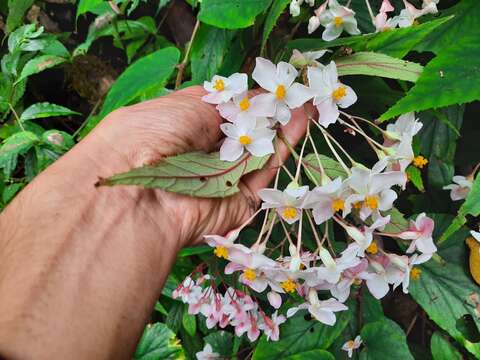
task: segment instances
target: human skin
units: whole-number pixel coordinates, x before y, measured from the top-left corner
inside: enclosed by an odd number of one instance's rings
[[[246,221],[259,205],[256,191],[269,185],[278,167],[278,159],[273,156],[264,169],[245,176],[242,180],[239,193],[226,199],[204,199],[137,187],[95,187],[96,180],[139,166],[156,162],[166,156],[197,150],[210,152],[216,149],[222,136],[218,126],[222,121],[214,107],[201,101],[204,90],[199,87],[191,87],[160,98],[115,111],[102,121],[93,132],[28,185],[0,215],[0,358],[19,359],[130,359],[177,254],[182,247],[200,243],[204,234],[223,234]],[[285,137],[294,145],[304,134],[307,120],[303,109],[297,109],[287,126],[282,129]],[[288,156],[288,150],[279,142],[279,152],[284,159]]]

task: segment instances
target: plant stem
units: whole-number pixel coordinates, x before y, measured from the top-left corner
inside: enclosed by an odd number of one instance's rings
[[[178,66],[178,71],[175,84],[175,89],[178,89],[182,83],[183,79],[183,74],[185,69],[188,62],[189,56],[193,42],[195,38],[197,31],[199,27],[200,21],[197,19],[189,42],[186,50],[185,55],[182,61]]]
[[[375,17],[372,10],[371,6],[369,2],[369,0],[365,0],[365,1],[369,14],[371,18],[372,23],[375,25]]]
[[[10,109],[14,115],[15,119],[16,119],[17,123],[23,132],[25,129],[19,117],[11,103],[9,102],[8,104],[10,108]]]

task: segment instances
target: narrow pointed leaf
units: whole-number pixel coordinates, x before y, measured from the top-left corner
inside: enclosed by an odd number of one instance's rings
[[[33,119],[50,117],[55,116],[80,115],[80,113],[59,105],[53,104],[46,102],[41,103],[37,103],[32,105],[25,110],[21,115],[20,120],[25,121]]]
[[[238,185],[242,176],[252,171],[262,168],[270,156],[256,157],[246,154],[234,162],[220,161],[218,153],[209,154],[194,152],[166,158],[158,164],[153,166],[146,166],[132,170],[126,173],[115,175],[110,178],[100,180],[99,185],[138,185],[150,188],[156,188],[192,196],[213,198],[231,196],[239,191]]]

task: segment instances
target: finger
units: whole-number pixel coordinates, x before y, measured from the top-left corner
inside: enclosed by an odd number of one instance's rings
[[[263,169],[259,170],[247,175],[243,179],[244,183],[259,202],[257,191],[268,186],[275,176],[280,165],[287,160],[290,155],[290,152],[288,148],[282,141],[278,141],[278,150],[279,154],[274,154]],[[281,127],[284,136],[291,145],[295,146],[305,134],[308,120],[304,107],[302,107],[292,111],[292,118],[286,126]],[[279,157],[281,162],[279,165]]]

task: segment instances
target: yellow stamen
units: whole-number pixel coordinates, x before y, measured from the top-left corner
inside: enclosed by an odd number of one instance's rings
[[[340,86],[332,92],[332,96],[336,102],[342,101],[340,100],[347,95],[346,87],[345,86]]]
[[[251,137],[250,137],[246,135],[243,135],[239,137],[239,140],[240,144],[244,145],[248,145],[252,143],[252,141]]]
[[[296,283],[292,279],[288,279],[280,284],[283,289],[285,292],[290,293],[295,292],[296,288]]]
[[[242,111],[246,111],[250,106],[250,103],[248,97],[246,97],[240,101],[239,106]]]
[[[254,270],[249,268],[248,268],[244,270],[243,274],[245,279],[246,279],[250,281],[254,281],[256,278],[256,274]]]
[[[279,85],[276,90],[275,93],[277,99],[282,100],[285,98],[286,94],[286,90],[284,85]]]
[[[297,213],[298,213],[296,208],[290,207],[286,207],[282,212],[282,216],[286,219],[293,219],[297,217]]]
[[[418,168],[423,169],[423,168],[428,162],[428,160],[424,157],[420,155],[415,157],[414,157],[413,161],[413,165]]]
[[[345,203],[343,199],[336,199],[332,201],[332,209],[336,212],[343,210],[344,210],[344,203]]]
[[[362,279],[355,278],[353,282],[353,284],[357,286],[361,285],[362,281]]]
[[[339,27],[340,26],[343,24],[343,20],[342,17],[338,16],[336,16],[333,20],[335,26]]]
[[[374,255],[378,253],[378,244],[377,246],[376,242],[372,242],[367,248],[366,251],[371,254]]]
[[[223,80],[221,79],[217,79],[216,81],[215,79],[215,84],[213,86],[214,89],[218,91],[223,91],[225,89],[225,85]]]
[[[410,276],[412,280],[419,280],[422,271],[421,269],[417,267],[413,267],[410,273]]]
[[[377,209],[378,207],[378,197],[376,196],[366,196],[364,202],[366,207],[368,207],[373,210]]]
[[[352,340],[347,341],[347,344],[346,344],[348,348],[353,348],[354,346],[354,341]]]
[[[226,247],[222,246],[217,246],[214,251],[214,253],[217,257],[221,258],[228,259],[228,250]]]
[[[353,206],[354,209],[361,209],[363,205],[363,202],[361,201],[354,203]]]

